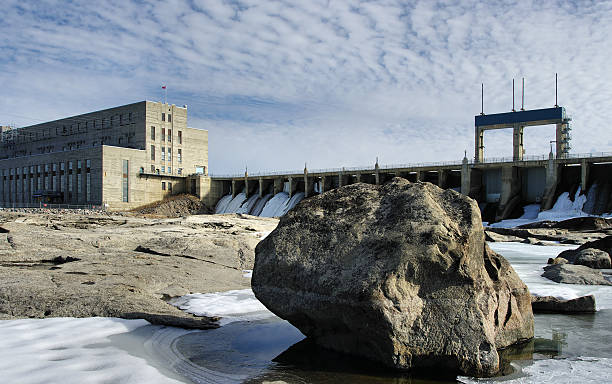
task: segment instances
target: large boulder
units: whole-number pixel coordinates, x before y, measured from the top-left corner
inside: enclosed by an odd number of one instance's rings
[[[252,287],[258,299],[273,312],[291,323],[322,347],[367,358],[397,369],[432,367],[478,376],[491,376],[499,370],[499,357],[497,349],[533,337],[533,317],[529,291],[507,261],[486,246],[479,209],[475,201],[452,190],[443,190],[430,183],[413,183],[398,178],[382,186],[356,184],[336,189],[303,201],[279,221],[278,227],[257,246]]]

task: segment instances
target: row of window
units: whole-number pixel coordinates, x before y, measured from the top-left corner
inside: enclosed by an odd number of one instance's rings
[[[167,166],[162,165],[160,169],[157,169],[155,165],[151,163],[151,173],[157,173],[155,174],[165,173],[172,174],[172,167],[170,166],[165,167]],[[183,171],[183,169],[181,168],[177,168],[177,173],[178,175],[182,175]],[[143,168],[141,168],[141,172],[145,172]]]
[[[73,118],[74,123],[63,124],[52,127],[33,128],[25,130],[16,130],[11,138],[18,143],[37,141],[49,138],[53,136],[65,136],[89,132],[87,131],[105,129],[132,124],[134,124],[136,119],[136,113],[130,112],[129,113],[117,114],[106,118],[100,119],[86,120],[86,118]]]
[[[161,141],[164,142],[162,141],[172,142],[172,129],[167,129],[167,136],[166,134],[166,130],[165,128],[161,128]],[[152,141],[156,141],[156,127],[151,125],[150,130],[150,136]],[[182,131],[177,131],[177,134],[178,144],[182,144]]]
[[[172,122],[172,116],[169,112],[166,116],[166,113],[162,112],[162,121],[164,122],[166,121],[166,117],[167,115],[167,120],[168,122]]]
[[[162,181],[161,184],[162,190],[166,191],[166,187],[167,185],[167,189],[170,193],[172,190],[172,183],[170,182],[166,182]]]
[[[87,159],[85,162],[85,169],[83,169],[83,161],[81,160],[57,163],[33,165],[29,166],[1,170],[0,174],[2,181],[0,185],[2,201],[32,202],[35,193],[46,192],[63,192],[65,201],[79,200],[76,196],[83,196],[87,202],[91,200],[91,160]],[[85,197],[83,194],[83,174],[85,174]]]
[[[171,162],[173,161],[172,154],[172,148],[168,147],[168,148],[162,146],[161,149],[161,161],[166,161]],[[156,146],[151,144],[150,149],[151,157],[151,161],[155,161],[156,157]],[[177,152],[177,159],[178,163],[182,163],[182,149],[178,149]]]

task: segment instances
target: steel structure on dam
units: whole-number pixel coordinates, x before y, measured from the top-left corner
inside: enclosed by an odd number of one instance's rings
[[[516,214],[516,209],[528,203],[540,203],[543,210],[550,209],[559,194],[572,186],[580,186],[582,191],[587,191],[591,181],[591,174],[607,177],[612,169],[612,153],[569,154],[570,120],[561,106],[554,108],[475,116],[475,155],[473,161],[466,158],[456,162],[410,164],[382,166],[377,163],[373,166],[310,170],[305,167],[302,171],[280,171],[233,175],[210,175],[210,185],[200,190],[208,192],[208,196],[201,196],[212,206],[224,195],[244,192],[248,197],[257,192],[262,196],[269,193],[276,194],[285,190],[290,196],[297,192],[304,192],[305,198],[335,188],[359,182],[382,184],[394,177],[401,177],[413,182],[422,181],[431,182],[443,188],[452,188],[477,200],[482,206],[489,205],[495,214],[487,219],[500,220]],[[556,124],[556,156],[551,149],[549,156],[524,156],[523,131],[527,126]],[[484,158],[484,131],[503,128],[513,129],[513,158]]]

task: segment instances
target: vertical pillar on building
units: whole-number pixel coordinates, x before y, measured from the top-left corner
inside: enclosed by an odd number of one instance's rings
[[[356,174],[356,182],[359,183],[361,182],[361,174],[362,173],[358,172]]]
[[[264,196],[264,179],[260,177],[259,180],[259,196],[260,198]]]
[[[424,182],[425,180],[425,171],[416,171],[416,181],[419,182]]]
[[[513,127],[513,161],[522,161],[523,159],[524,152],[523,135],[524,127],[520,125],[516,124]]]
[[[326,185],[325,179],[326,181],[326,176],[324,175],[322,175],[320,181],[320,192],[321,194],[325,192],[326,190]]]
[[[237,193],[236,192],[236,180],[232,180],[231,184],[232,194],[232,198],[234,198],[235,197]]]
[[[249,194],[249,185],[248,174],[248,170],[245,170],[244,179],[245,191],[245,195],[248,200]]]
[[[378,157],[375,164],[375,183],[376,185],[380,185],[381,184],[380,175],[380,170],[378,161]]]
[[[304,196],[305,198],[309,197],[310,189],[311,187],[308,176],[308,171],[305,163],[304,172]]]
[[[556,125],[556,158],[565,158],[567,153],[569,152],[570,146],[569,142],[570,138],[570,126],[569,119],[565,119],[562,123]]]
[[[506,219],[517,205],[521,203],[521,186],[519,172],[519,168],[512,166],[502,166],[501,183],[501,190],[500,203],[496,217],[496,221]]]
[[[542,200],[541,210],[546,210],[551,209],[554,203],[554,200],[559,179],[559,166],[556,161],[551,147],[551,149],[546,167],[546,184],[545,188],[543,202]]]
[[[294,185],[293,177],[289,176],[288,180],[289,182],[289,197],[290,199],[293,195]]]
[[[468,161],[466,153],[465,155],[462,162],[461,175],[461,193],[469,197],[471,182],[471,169]]]
[[[587,159],[583,159],[581,162],[581,189],[582,193],[586,193],[588,185],[590,169],[590,164],[585,160]]]
[[[284,182],[282,178],[276,178],[274,179],[273,190],[273,194],[275,195],[283,191],[284,187]]]
[[[480,163],[484,161],[484,130],[477,126],[475,128],[475,163]]]
[[[342,187],[344,184],[344,173],[342,169],[338,174],[339,181],[338,182],[338,187]]]
[[[441,169],[438,172],[438,186],[443,189],[446,189],[447,181],[449,170]]]

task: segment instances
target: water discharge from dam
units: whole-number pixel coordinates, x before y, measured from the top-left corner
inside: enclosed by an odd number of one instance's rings
[[[550,210],[540,211],[540,204],[530,204],[523,207],[524,214],[516,219],[507,219],[492,226],[513,226],[545,220],[558,221],[581,216],[610,216],[608,208],[612,201],[612,188],[604,184],[603,188],[597,183],[593,183],[586,193],[582,193],[579,186],[574,193],[566,192],[561,193]],[[305,197],[303,192],[294,193],[290,198],[288,191],[288,187],[286,184],[284,190],[276,194],[268,193],[261,197],[257,191],[247,198],[245,190],[233,197],[229,194],[222,197],[217,204],[215,210],[215,214],[230,213],[238,213],[264,217],[279,217],[284,215],[301,201]],[[318,184],[314,189],[317,194]]]
[[[217,204],[215,210],[215,214],[228,213],[237,213],[246,214],[263,217],[279,217],[284,215],[296,205],[304,198],[304,192],[299,192],[290,197],[288,192],[283,191],[275,195],[271,194],[266,194],[261,198],[257,192],[247,198],[245,192],[241,192],[234,197],[230,194],[222,197]]]

